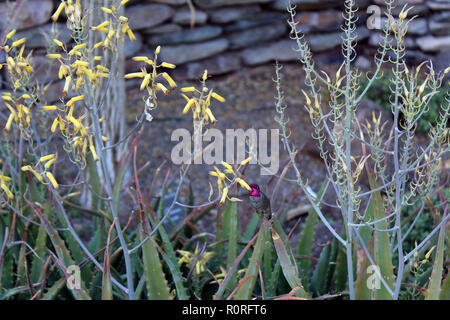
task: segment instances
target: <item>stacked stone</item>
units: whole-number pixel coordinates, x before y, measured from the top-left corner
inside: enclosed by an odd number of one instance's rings
[[[129,58],[136,55],[151,55],[157,45],[162,45],[161,58],[177,65],[172,75],[177,79],[197,79],[206,67],[213,76],[237,70],[244,66],[254,66],[275,60],[284,61],[297,61],[298,53],[293,50],[297,44],[289,38],[290,29],[287,22],[289,15],[286,10],[289,0],[192,0],[194,16],[186,0],[132,0],[127,4],[126,13],[130,20],[130,25],[136,36],[135,42],[126,41],[127,71],[136,70],[136,63]],[[338,62],[340,57],[341,32],[343,0],[291,0],[296,6],[298,26],[305,33],[311,49],[319,63]],[[410,25],[406,45],[418,62],[442,52],[447,53],[450,46],[450,0],[396,0],[397,8],[393,14],[397,14],[405,2],[416,7],[409,13],[420,15]],[[33,49],[36,56],[33,61],[36,65],[39,83],[54,82],[55,89],[62,85],[56,80],[53,66],[44,57],[49,42],[44,34],[58,33],[58,39],[66,43],[70,42],[70,31],[66,29],[63,21],[52,27],[50,17],[58,4],[59,0],[27,0],[11,25],[18,30],[18,37],[27,37],[27,47]],[[366,44],[376,45],[380,37],[380,31],[367,29],[366,22],[368,15],[365,9],[370,5],[383,6],[384,0],[357,0],[358,12],[357,32],[360,51],[371,53]],[[9,23],[10,8],[15,4],[2,2],[0,6],[0,31]]]
[[[416,64],[435,56],[440,60],[441,55],[448,57],[448,52],[450,48],[450,0],[397,0],[395,9],[393,13],[395,18],[406,3],[409,6],[415,6],[409,11],[408,16],[418,16],[409,24],[407,36],[404,43],[407,49],[407,53],[406,58],[409,63]],[[382,36],[381,32],[372,32],[369,39],[369,44],[373,47],[377,47]],[[374,0],[373,2],[378,5],[383,6],[384,0]],[[382,24],[387,22],[387,18],[382,18]]]

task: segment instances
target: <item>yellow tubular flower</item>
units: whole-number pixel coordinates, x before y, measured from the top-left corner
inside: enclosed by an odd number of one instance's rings
[[[51,155],[44,156],[39,159],[39,162],[44,162],[54,158],[55,156],[55,154],[49,154]]]
[[[31,171],[35,177],[40,181],[38,182],[43,182],[43,176],[33,169],[32,168],[28,171]]]
[[[209,71],[205,70],[203,75],[202,78],[203,81],[206,81],[208,76],[208,72]]]
[[[196,91],[196,88],[194,87],[185,87],[180,89],[182,90],[180,91],[185,92],[191,92]]]
[[[170,63],[164,62],[162,62],[161,67],[172,69],[176,68],[176,65]]]
[[[13,195],[7,186],[2,181],[0,185],[0,186],[7,195],[8,198],[11,199],[13,198]]]
[[[128,2],[130,1],[128,0],[122,0],[120,4],[122,6],[123,6]]]
[[[104,67],[101,65],[96,65],[96,68],[100,70],[105,72],[109,72],[109,69],[105,67]]]
[[[131,29],[128,28],[127,30],[127,34],[131,42],[134,42],[136,38],[134,34]]]
[[[84,95],[80,95],[75,97],[74,97],[69,100],[66,105],[66,106],[70,106],[69,107],[73,105],[76,102],[84,99]]]
[[[214,168],[216,171],[218,175],[219,180],[220,182],[224,180],[225,180],[226,177],[224,173],[222,173],[215,165]]]
[[[224,161],[221,162],[223,166],[230,170],[233,170],[232,166],[226,162]]]
[[[49,180],[54,188],[57,189],[58,189],[59,186],[56,180],[51,172],[46,172],[46,175]]]
[[[183,114],[186,114],[194,104],[195,103],[195,99],[190,99],[187,103],[183,110]]]
[[[51,128],[51,132],[54,133],[56,130],[59,123],[59,122],[58,118],[55,118],[52,124]]]
[[[216,118],[214,116],[211,111],[211,109],[207,108],[205,111],[209,118],[212,124],[216,124],[217,122]]]
[[[103,7],[100,9],[106,13],[111,14],[113,13],[111,9],[104,7]]]
[[[75,51],[82,49],[86,47],[86,43],[83,43],[81,44],[76,45],[71,49]]]
[[[245,165],[251,161],[252,157],[248,157],[247,159],[243,160],[240,164],[240,166],[244,166]]]
[[[9,56],[7,59],[7,64],[9,69],[11,69],[11,70],[15,68],[16,65],[14,60],[13,58]]]
[[[161,46],[157,46],[156,51],[155,49],[155,53],[157,56],[160,52],[161,48]]]
[[[151,59],[147,58],[149,57],[143,56],[138,56],[131,58],[135,61],[139,61],[146,62]]]
[[[57,9],[53,15],[52,15],[51,19],[54,23],[55,22],[57,21],[59,16],[64,8],[66,7],[66,4],[63,0],[59,5]]]
[[[105,21],[103,22],[97,26],[95,27],[91,27],[92,30],[98,30],[103,28],[107,26],[108,24],[109,26],[109,21]]]
[[[79,129],[81,125],[77,119],[76,119],[72,116],[68,116],[67,119],[69,122],[73,123],[74,126],[77,131]]]
[[[119,21],[123,22],[127,22],[128,20],[128,18],[124,16],[120,16],[119,19]]]
[[[93,143],[93,137],[92,134],[89,138],[89,148],[92,154],[94,161],[98,161],[99,159],[96,153],[95,147]]]
[[[11,48],[13,48],[22,44],[26,41],[26,38],[22,38],[22,39],[15,41],[12,43]]]
[[[214,92],[213,91],[211,96],[217,100],[221,102],[225,102],[225,99],[221,96],[217,94]]]
[[[146,74],[143,72],[138,72],[134,73],[126,74],[124,77],[124,79],[138,78],[142,78],[145,77]]]
[[[69,71],[69,69],[65,64],[61,64],[61,65],[58,72],[58,78],[61,79],[67,75]]]
[[[170,91],[162,84],[161,83],[157,83],[156,87],[157,89],[162,91],[167,95],[169,95]]]
[[[249,191],[251,191],[252,190],[248,184],[243,180],[240,178],[236,178],[235,181],[240,184],[240,186],[248,190]]]
[[[218,173],[214,171],[209,171],[209,175],[218,177]]]
[[[165,72],[163,73],[162,74],[162,75],[166,80],[169,84],[172,89],[176,87],[177,87],[177,86],[174,80]]]
[[[49,169],[52,164],[56,161],[55,157],[54,159],[52,159],[45,164],[44,167],[45,169]]]
[[[48,111],[58,110],[58,107],[54,105],[50,105],[52,106],[43,106],[42,109]]]
[[[223,205],[226,199],[228,192],[228,187],[226,187],[223,189],[223,193],[220,201],[220,205]]]
[[[146,74],[141,84],[140,89],[141,90],[142,90],[147,87],[150,81],[151,74],[150,76],[150,74]]]
[[[96,43],[93,48],[94,49],[95,49],[103,45],[103,41],[99,41],[101,42]]]
[[[66,76],[64,87],[63,92],[64,95],[67,95],[69,88],[70,82],[71,84],[71,80],[72,78],[70,74],[67,78]]]
[[[63,43],[60,41],[56,39],[53,39],[53,42],[58,45],[58,46],[63,47]]]
[[[5,41],[9,39],[15,35],[16,31],[15,29],[11,30],[6,36],[6,37]]]
[[[5,131],[8,132],[10,131],[12,125],[13,119],[14,121],[15,116],[12,112],[8,118],[5,128]]]

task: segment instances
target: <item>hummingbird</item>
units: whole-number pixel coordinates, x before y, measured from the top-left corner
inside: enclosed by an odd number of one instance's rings
[[[251,191],[249,191],[249,196],[250,204],[257,213],[257,214],[262,215],[265,219],[270,220],[272,217],[272,213],[269,199],[260,189],[259,185],[255,184],[250,184]]]

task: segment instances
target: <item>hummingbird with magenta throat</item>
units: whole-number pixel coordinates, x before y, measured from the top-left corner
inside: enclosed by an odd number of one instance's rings
[[[258,184],[250,184],[249,196],[250,204],[255,211],[256,211],[258,215],[262,216],[269,221],[272,217],[272,213],[269,199],[261,190]]]

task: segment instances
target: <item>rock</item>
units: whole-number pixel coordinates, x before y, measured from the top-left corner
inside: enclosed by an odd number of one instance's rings
[[[427,34],[428,30],[427,20],[424,18],[419,18],[411,21],[411,22],[408,26],[407,35],[423,35]],[[381,28],[384,28],[385,24],[389,22],[388,18],[382,18],[381,21]],[[395,20],[398,21],[398,19]]]
[[[206,23],[208,17],[206,12],[196,9],[193,16],[192,12],[188,9],[183,9],[181,10],[177,10],[174,15],[172,19],[172,22],[177,24],[184,25],[190,25],[193,17],[194,25],[197,25]]]
[[[447,51],[442,51],[438,54],[432,59],[434,69],[437,74],[439,74],[445,70],[446,68],[450,66],[450,51],[446,50]],[[450,74],[447,74],[446,79],[450,78]]]
[[[450,1],[446,0],[442,1],[436,0],[432,1],[427,1],[427,5],[433,10],[450,10]]]
[[[47,24],[43,26],[21,31],[16,34],[17,40],[23,37],[27,38],[26,45],[27,49],[43,48],[47,46],[50,40],[56,38],[66,44],[71,40],[71,31],[67,29],[66,25],[63,23],[57,23],[53,24]]]
[[[172,33],[178,32],[182,31],[182,27],[176,24],[164,24],[162,25],[161,25],[154,27],[143,29],[142,32],[143,33],[147,35],[159,34]]]
[[[428,26],[427,21],[425,18],[417,18],[419,19],[415,19],[408,25],[408,29],[407,34],[410,35],[422,35],[427,34],[428,30]]]
[[[41,84],[45,84],[51,81],[58,80],[58,73],[60,65],[58,61],[48,58],[44,56],[33,55],[30,60],[30,62],[34,70],[34,78]]]
[[[332,8],[339,7],[342,3],[342,1],[336,0],[291,0],[292,4],[296,6],[296,11],[299,12],[302,10],[312,10],[328,8]],[[289,0],[275,0],[271,7],[274,9],[282,11],[286,11],[289,5]]]
[[[234,22],[239,20],[251,18],[255,13],[261,12],[261,7],[255,5],[251,6],[237,6],[235,7],[212,10],[209,13],[210,20],[212,23],[223,24]]]
[[[406,50],[404,59],[407,64],[410,65],[418,65],[424,61],[429,60],[430,56],[419,50]],[[391,58],[392,60],[396,58],[395,57],[391,50],[387,54],[387,56]]]
[[[41,0],[39,1],[28,1],[24,3],[18,12],[16,17],[10,26],[11,30],[12,29],[20,30],[30,28],[44,24],[48,22],[53,10],[53,0]],[[3,30],[8,22],[8,21],[11,16],[12,11],[17,2],[2,2],[0,5],[0,30]]]
[[[297,25],[303,33],[318,31],[333,31],[338,30],[344,19],[340,11],[336,10],[327,10],[325,11],[306,12],[298,13],[296,16]]]
[[[262,13],[257,13],[252,17],[248,19],[240,20],[232,24],[228,25],[224,27],[225,32],[230,33],[238,31],[245,30],[259,26],[267,25],[275,23],[283,23],[287,25],[286,21],[288,17],[287,14],[283,14],[274,12],[260,12]]]
[[[369,43],[371,46],[378,47],[380,46],[380,43],[382,43],[384,38],[384,33],[374,32],[372,34],[371,32],[369,39]],[[409,37],[405,37],[404,42],[405,48],[410,49],[417,48],[417,44],[415,38]],[[389,36],[388,39],[388,43],[394,44],[395,40],[393,36]]]
[[[139,33],[135,33],[135,38],[134,42],[131,42],[129,38],[125,36],[124,50],[125,58],[133,57],[142,47],[143,45],[142,37]]]
[[[335,32],[333,33],[319,34],[307,35],[306,37],[312,52],[319,52],[328,50],[336,47],[340,45],[342,41],[342,32]],[[359,27],[356,29],[357,39],[359,41],[363,40],[369,37],[370,31],[365,27]]]
[[[446,35],[450,34],[450,11],[445,11],[438,14],[435,14],[431,16],[429,23],[429,27],[432,34],[437,35]]]
[[[132,30],[137,30],[152,27],[158,25],[167,20],[173,16],[173,9],[167,5],[159,4],[140,4],[132,6],[125,8],[125,14],[129,19],[129,25]]]
[[[275,24],[267,25],[245,30],[231,34],[228,38],[230,45],[230,49],[240,49],[248,47],[267,41],[274,40],[280,37],[286,33],[287,27],[286,23],[277,23]]]
[[[252,4],[257,3],[266,3],[274,1],[272,0],[194,0],[194,3],[200,7],[205,8],[215,8],[223,6],[240,5]]]
[[[223,38],[219,39],[201,43],[192,44],[188,44],[173,46],[165,46],[161,51],[160,57],[164,61],[178,65],[183,64],[187,62],[201,60],[215,55],[226,50],[229,46],[229,42]]]
[[[239,70],[241,66],[239,55],[234,53],[225,53],[217,56],[196,62],[191,62],[184,65],[176,68],[173,72],[173,77],[177,80],[193,80],[200,79],[205,69],[208,69],[208,74],[213,76],[220,75],[231,72]]]
[[[203,26],[192,29],[186,29],[180,32],[158,35],[154,36],[150,39],[150,43],[154,45],[161,45],[172,44],[185,43],[198,42],[208,40],[214,38],[218,36],[222,33],[222,28],[218,26],[209,26]]]
[[[428,13],[429,9],[427,5],[425,4],[417,4],[419,5],[414,5],[408,12],[408,16],[411,17],[415,15],[424,16]],[[403,6],[396,6],[392,11],[393,16],[396,17],[398,16],[403,8]],[[386,8],[383,8],[383,12],[384,10]]]
[[[246,65],[252,66],[264,63],[275,60],[282,61],[294,61],[298,59],[300,53],[293,51],[296,47],[295,41],[291,40],[283,40],[267,45],[266,45],[253,48],[249,48],[242,51],[241,56],[243,60]]]
[[[152,0],[152,2],[164,3],[162,4],[164,4],[177,6],[182,5],[186,3],[186,0]]]
[[[357,68],[367,70],[371,68],[371,64],[372,65],[370,60],[364,56],[361,55],[360,57],[359,55],[355,62],[355,65]]]
[[[301,54],[295,51],[297,47],[296,42],[292,40],[281,40],[267,45],[245,49],[241,52],[241,56],[245,65],[254,66],[276,60],[283,62],[294,61],[298,61]],[[318,53],[313,56],[313,60],[320,65],[325,65],[335,63],[339,63],[341,59],[341,53],[340,48],[331,48]]]
[[[421,50],[425,52],[435,52],[450,49],[450,36],[437,37],[431,36],[426,36],[417,39],[417,42]]]

